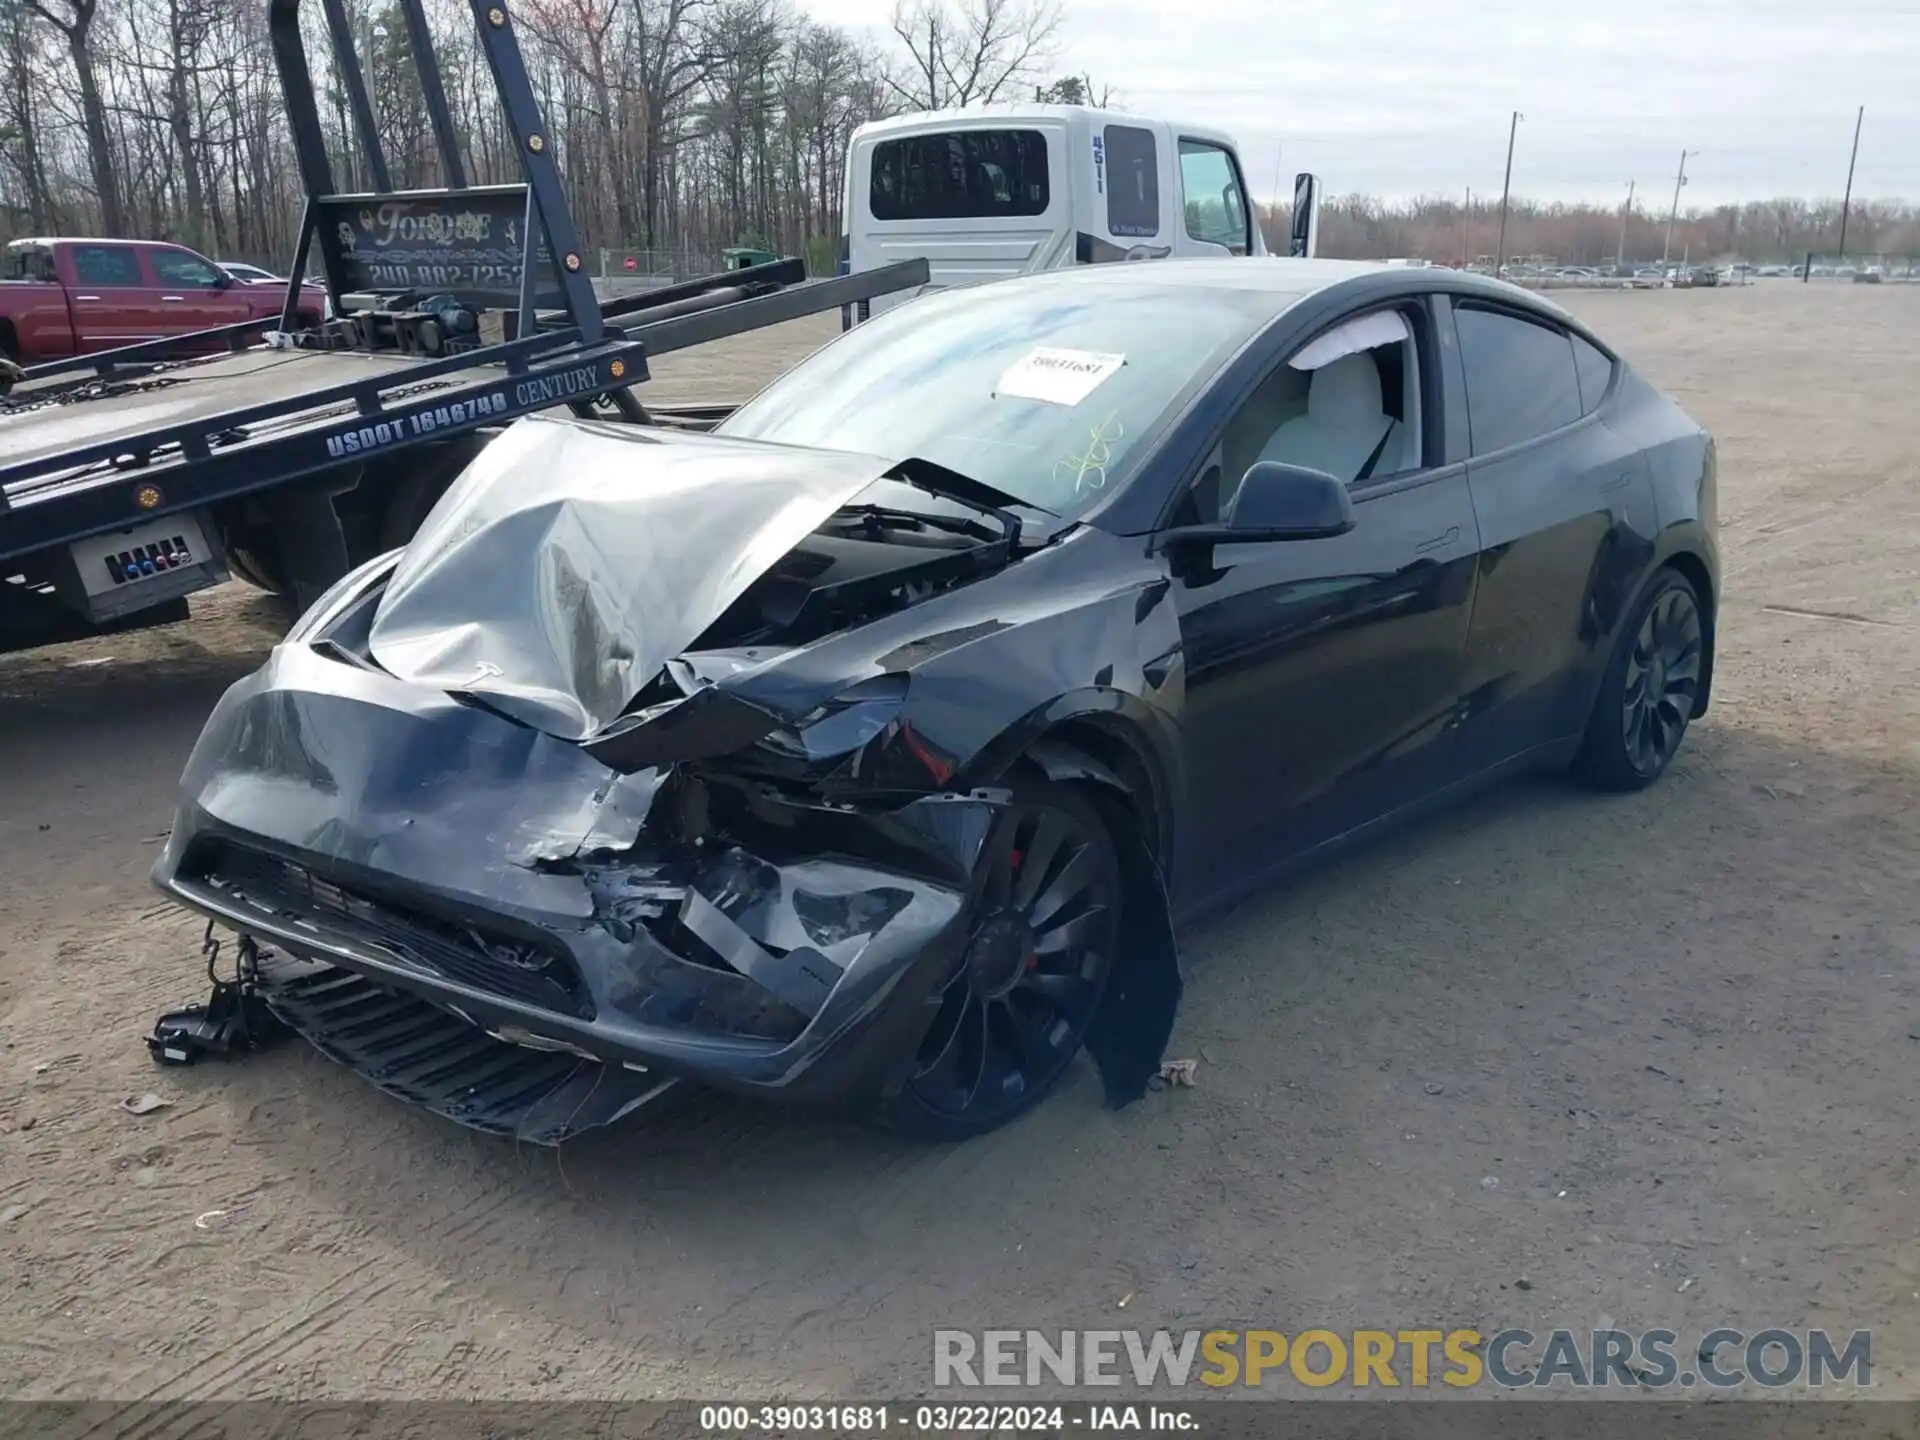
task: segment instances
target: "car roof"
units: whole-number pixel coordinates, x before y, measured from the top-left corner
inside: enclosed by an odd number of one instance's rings
[[[995,287],[1041,293],[1082,288],[1159,289],[1175,287],[1287,296],[1289,304],[1324,290],[1350,285],[1377,294],[1419,294],[1441,290],[1480,294],[1561,317],[1562,309],[1537,293],[1493,278],[1437,266],[1398,266],[1379,261],[1257,256],[1212,258],[1176,257],[1147,261],[1074,266],[995,281]]]
[[[78,244],[123,246],[133,248],[185,248],[173,242],[147,239],[87,236],[44,236],[40,237],[22,237],[9,242],[8,248],[36,248]]]
[[[1175,287],[1304,296],[1343,282],[1371,274],[1403,275],[1406,271],[1376,262],[1255,256],[1211,258],[1172,257],[1148,261],[1076,266],[1024,275],[996,282],[1001,287],[1041,291],[1083,288],[1157,289]]]
[[[1493,277],[1438,266],[1408,267],[1370,261],[1258,256],[1210,258],[1171,257],[1159,260],[1082,265],[1033,273],[990,282],[995,292],[1043,297],[1082,289],[1141,292],[1191,288],[1271,297],[1274,317],[1320,292],[1341,288],[1359,303],[1438,293],[1480,297],[1511,309],[1527,311],[1606,347],[1584,323],[1546,295]]]

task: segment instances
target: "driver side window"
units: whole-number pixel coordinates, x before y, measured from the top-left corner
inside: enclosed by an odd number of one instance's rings
[[[222,274],[212,266],[185,252],[174,250],[156,250],[151,252],[153,265],[162,285],[207,288],[218,288]]]
[[[1234,254],[1245,255],[1250,249],[1248,210],[1238,170],[1228,152],[1219,146],[1182,138],[1179,147],[1185,231],[1192,239],[1224,246]]]
[[[1194,524],[1223,518],[1246,470],[1259,461],[1275,461],[1323,471],[1352,487],[1421,469],[1424,463],[1419,360],[1412,319],[1400,309],[1386,308],[1341,321],[1318,335],[1272,371],[1232,417],[1181,512]]]

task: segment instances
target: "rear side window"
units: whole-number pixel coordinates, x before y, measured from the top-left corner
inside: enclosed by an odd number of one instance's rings
[[[44,249],[23,248],[8,251],[3,277],[11,280],[48,281],[56,279],[56,274],[51,253]]]
[[[1557,328],[1498,311],[1463,306],[1456,308],[1456,322],[1466,383],[1473,454],[1483,455],[1521,443],[1580,420],[1584,412],[1570,334]]]
[[[1139,127],[1111,125],[1104,128],[1103,145],[1109,233],[1119,237],[1148,238],[1159,235],[1160,210],[1156,145],[1153,132]]]
[[[106,286],[141,286],[145,284],[135,251],[121,246],[75,246],[73,253],[76,276],[80,284]]]
[[[1572,340],[1581,395],[1583,413],[1592,413],[1600,404],[1612,379],[1614,363],[1606,354],[1576,334]]]
[[[1036,130],[967,130],[948,133],[909,136],[876,143],[872,158],[869,207],[874,221],[900,221],[1038,216],[1047,210],[1050,198],[1046,137]]]

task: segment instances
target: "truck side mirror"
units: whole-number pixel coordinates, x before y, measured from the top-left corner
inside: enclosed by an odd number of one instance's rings
[[[1289,254],[1297,258],[1313,258],[1317,253],[1317,243],[1320,196],[1320,183],[1314,174],[1303,172],[1296,176],[1291,218],[1292,228]]]

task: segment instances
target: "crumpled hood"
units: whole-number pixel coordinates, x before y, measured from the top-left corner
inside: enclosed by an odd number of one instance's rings
[[[538,416],[520,420],[484,449],[433,510],[398,563],[371,625],[370,650],[378,664],[396,677],[438,690],[471,694],[511,717],[561,739],[584,740],[610,725],[666,662],[686,648],[777,561],[891,466],[877,457]]]

